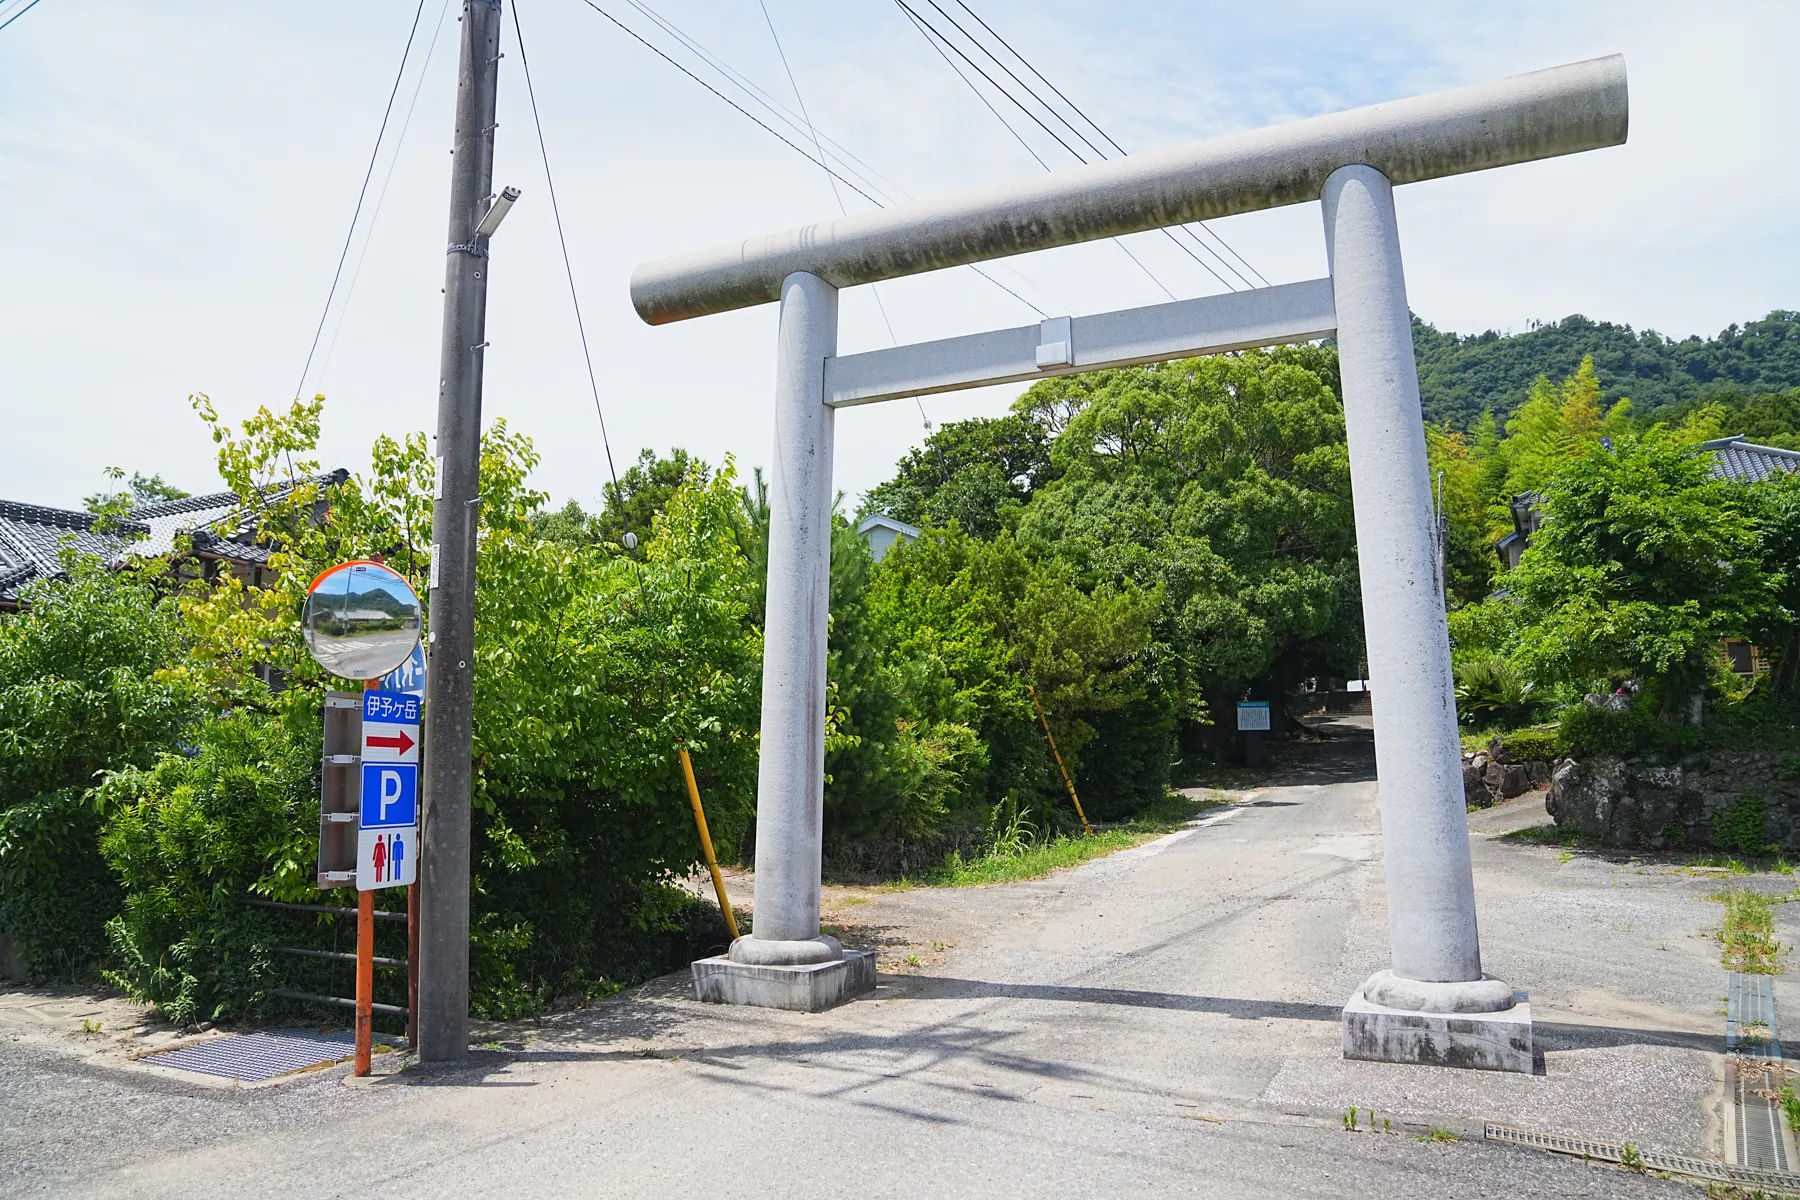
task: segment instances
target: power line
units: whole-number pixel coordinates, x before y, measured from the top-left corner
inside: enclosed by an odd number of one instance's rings
[[[830,146],[832,155],[837,158],[843,170],[860,176],[873,192],[910,199],[905,190],[842,145],[804,120],[797,120],[795,114],[752,79],[737,71],[642,0],[626,0],[632,7],[649,19],[760,105],[795,130]]]
[[[376,165],[380,149],[421,18],[425,0],[419,0],[403,53],[402,60],[396,75],[359,192],[358,198],[323,310],[294,394],[298,398],[303,392],[305,381],[328,315],[354,235],[369,183]]]
[[[1008,67],[980,40],[952,16],[935,0],[927,0],[945,19],[1020,86],[1047,112],[1101,159],[1106,160],[1109,156],[1053,105]],[[956,0],[959,6],[1031,73],[1039,79],[1120,155],[1126,154],[1123,147],[1102,129],[984,20],[963,0]],[[1186,226],[1176,226],[1180,230],[1248,287],[1256,286],[1227,260]],[[1230,288],[1235,286],[1224,280],[1185,243],[1175,237],[1175,230],[1162,229],[1163,236]],[[1209,235],[1241,262],[1242,258],[1214,231],[1207,229]],[[1059,138],[1057,140],[1084,162],[1084,158]],[[1245,266],[1255,273],[1246,261]]]
[[[820,159],[826,158],[816,127],[812,122],[789,61],[774,25],[765,0],[758,0],[762,12],[803,118]],[[870,290],[890,337],[890,343],[896,347],[899,343],[878,287],[872,284]],[[847,210],[834,178],[828,172],[827,177],[834,199],[842,214],[847,216]],[[915,402],[925,427],[928,432],[933,425],[923,409],[921,398],[915,397]]]
[[[593,0],[582,0],[585,4],[689,78],[814,164],[819,166],[836,179],[879,209],[887,207],[877,195],[882,189],[871,182],[865,188],[800,146],[760,119],[621,21]],[[718,62],[665,19],[657,15],[639,0],[627,0],[633,7],[642,12],[675,37],[747,94],[753,103],[760,104],[804,135],[804,126],[780,114],[787,112],[780,105],[766,99],[767,93],[752,84],[740,83],[741,74]],[[1030,309],[1042,318],[1048,318],[1046,311],[980,267],[969,263],[969,269]],[[841,160],[845,158],[861,162],[832,140],[832,145],[838,148]],[[874,175],[879,176],[872,168],[866,168]],[[894,188],[904,198],[904,192]]]
[[[718,98],[821,168],[878,208],[883,206],[866,191],[831,167],[829,163],[815,156],[748,111],[625,24],[593,0],[582,0],[590,7],[641,44]]]
[[[325,382],[335,351],[335,347],[343,330],[361,272],[382,212],[395,169],[402,153],[413,115],[438,44],[451,0],[444,0],[401,127],[369,223],[366,228],[358,259],[346,290],[345,302],[340,308],[332,339],[327,345],[327,353],[321,365],[320,384]]]
[[[1102,128],[977,13],[963,0],[956,0],[957,4],[1014,58],[1047,87],[1072,111],[1120,155],[1127,154],[1122,145]],[[1270,282],[1215,231],[1202,222],[1194,222],[1194,226],[1206,233],[1267,287]],[[1059,120],[1104,158],[1108,157],[1059,113]],[[1199,241],[1191,227],[1185,225],[1178,227]],[[1050,112],[1055,109],[1040,97],[1036,97]],[[1200,243],[1208,251],[1219,257],[1210,247]],[[1233,268],[1233,273],[1244,277]]]
[[[554,219],[595,408],[599,422],[615,500],[622,503],[621,495],[587,336],[554,184],[519,17],[520,0],[513,0],[512,13],[516,39],[535,127]]]
[[[40,0],[29,0],[24,7],[18,10],[11,16],[0,23],[0,30],[4,29],[24,15],[42,1]]]
[[[896,4],[951,68],[1039,165],[1048,172],[1051,168],[1022,135],[993,105],[982,91],[945,52],[945,46],[965,62],[970,68],[1081,162],[1088,160],[1065,141],[944,34],[902,0],[895,0]],[[1110,239],[1170,300],[1177,297],[1118,237]],[[1230,284],[1214,272],[1215,278],[1230,289]],[[952,19],[951,24],[968,36]]]
[[[1075,159],[1084,164],[1090,162],[1088,158],[1052,129],[1034,112],[1016,97],[1001,83],[971,59],[953,40],[920,14],[910,8],[900,0],[896,0],[923,33],[928,27],[931,34],[953,50],[992,87],[1003,95],[1017,108],[1026,115]],[[1088,146],[1089,150],[1103,160],[1108,156],[1099,148],[1030,86],[1022,80],[983,44],[933,0],[927,0],[941,17],[966,40],[994,63],[1011,78],[1047,113]],[[1175,237],[1171,231],[1164,229],[1159,231],[1178,248],[1228,290],[1236,290],[1236,285],[1224,277],[1207,262],[1196,255],[1192,249]],[[1253,286],[1227,262],[1203,243],[1198,244],[1247,285]],[[1023,137],[989,104],[989,110],[1012,131],[1015,137],[1023,143]],[[1124,245],[1117,237],[1114,241],[1148,275],[1148,270]],[[1050,169],[1043,159],[1032,152],[1033,156],[1046,170]],[[1156,280],[1166,294],[1169,290]]]

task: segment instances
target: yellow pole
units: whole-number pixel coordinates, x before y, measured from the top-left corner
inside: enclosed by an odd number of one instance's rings
[[[1071,779],[1064,764],[1048,725],[1043,708],[1034,687],[1027,684],[1028,691],[1032,696],[1037,713],[1072,801],[1086,833],[1091,834],[1092,830],[1088,822]]]
[[[735,939],[741,936],[727,895],[721,871],[716,861],[690,757],[685,747],[678,747],[678,754],[681,762],[702,848],[714,883],[718,902],[731,936]]]

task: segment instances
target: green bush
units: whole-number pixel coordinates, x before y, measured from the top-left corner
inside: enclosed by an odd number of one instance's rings
[[[1559,757],[1560,745],[1560,735],[1558,729],[1530,729],[1502,735],[1501,750],[1507,761],[1514,763],[1524,763],[1536,761],[1554,761]]]
[[[242,904],[246,896],[314,901],[318,779],[321,745],[316,702],[297,706],[286,721],[247,712],[228,713],[202,727],[193,756],[167,755],[151,767],[122,769],[104,784],[100,792],[111,814],[99,846],[127,893],[123,912],[107,926],[118,965],[106,977],[138,1001],[151,1004],[180,1023],[263,1016],[270,1004],[269,990],[286,982],[276,978],[271,945],[274,915]]]
[[[1767,811],[1763,798],[1753,793],[1743,793],[1729,809],[1715,813],[1713,817],[1713,840],[1716,848],[1752,855],[1764,855],[1773,853],[1779,848],[1769,841],[1766,830]]]
[[[1675,758],[1700,747],[1704,741],[1703,727],[1673,724],[1659,720],[1641,701],[1625,712],[1613,713],[1582,703],[1569,706],[1559,715],[1558,748],[1563,756],[1579,758],[1605,753],[1623,757],[1644,756],[1663,759]]]
[[[12,937],[33,979],[70,979],[90,972],[106,953],[105,922],[120,910],[121,893],[96,850],[102,815],[89,793],[107,769],[147,764],[177,741],[199,713],[193,693],[163,669],[181,653],[182,641],[172,602],[158,592],[150,576],[113,572],[99,562],[69,555],[66,578],[38,582],[25,591],[26,611],[0,616],[0,931]]]

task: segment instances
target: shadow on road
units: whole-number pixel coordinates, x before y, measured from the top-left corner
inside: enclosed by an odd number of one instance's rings
[[[1211,1013],[1244,1020],[1289,1019],[1338,1023],[1342,1011],[1339,1006],[1308,1003],[1204,996],[1123,989],[999,983],[942,977],[908,976],[909,982],[926,985],[922,991],[902,992],[895,998],[907,1000],[997,998],[1116,1005]],[[1574,1023],[1535,1021],[1532,1030],[1541,1050],[1595,1049],[1637,1044],[1677,1046],[1715,1053],[1723,1049],[1721,1036],[1684,1031],[1586,1025]]]
[[[1369,733],[1351,736],[1337,736],[1324,741],[1288,742],[1279,748],[1273,770],[1260,784],[1265,787],[1312,786],[1345,783],[1371,782],[1376,779],[1373,737]]]

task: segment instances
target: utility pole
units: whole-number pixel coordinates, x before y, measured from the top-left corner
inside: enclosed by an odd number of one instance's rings
[[[491,194],[501,14],[500,0],[463,0],[451,186],[437,432],[437,473],[429,595],[429,642],[425,721],[424,802],[419,869],[422,914],[419,942],[418,1047],[421,1062],[463,1061],[467,1054],[469,907],[476,536],[488,253],[483,228]]]

